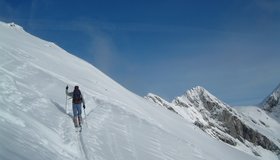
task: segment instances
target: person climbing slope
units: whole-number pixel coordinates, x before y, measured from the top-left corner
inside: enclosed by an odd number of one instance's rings
[[[80,89],[79,91],[79,86],[75,86],[73,92],[68,92],[68,86],[66,86],[66,95],[71,97],[72,99],[73,118],[73,121],[76,128],[81,127],[82,123],[82,118],[81,113],[82,115],[81,103],[83,103],[83,107],[85,110],[85,104],[84,99],[82,95]]]

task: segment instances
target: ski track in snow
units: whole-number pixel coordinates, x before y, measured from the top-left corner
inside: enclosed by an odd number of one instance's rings
[[[82,157],[84,157],[84,159],[89,160],[93,158],[89,158],[88,155],[87,147],[85,141],[84,143],[83,132],[86,132],[87,130],[85,126],[83,126],[83,128],[81,132],[77,131],[79,132],[76,131],[78,146],[79,144],[79,149],[81,153]]]
[[[6,76],[9,80],[15,84],[20,83],[16,81],[18,80],[22,80],[26,78],[26,73],[28,72],[23,72],[26,68],[30,68],[28,74],[29,74],[31,78],[35,75],[34,74],[40,73],[45,73],[49,76],[54,77],[62,81],[68,81],[69,83],[69,80],[64,78],[64,77],[57,75],[42,68],[37,65],[31,63],[27,63],[23,61],[22,56],[24,59],[28,58],[32,58],[19,51],[9,52],[7,51],[8,54],[4,54],[0,60],[1,64],[0,65],[0,71],[1,71],[7,74],[9,76]],[[72,118],[71,116],[67,115],[65,120],[62,119],[58,121],[61,122],[59,125],[64,131],[61,134],[65,141],[65,143],[74,143],[76,142],[71,142],[71,137],[73,137],[73,135],[69,134],[69,130],[74,131],[73,126],[70,127],[72,128],[67,127],[67,124],[70,125],[65,121],[69,121],[69,117],[70,117],[72,122]],[[0,111],[1,115],[1,117],[5,119],[14,124],[19,125],[22,127],[26,127],[23,121],[12,115],[5,112]],[[78,137],[76,137],[78,147],[80,150],[81,154],[84,159],[89,160],[88,156],[87,155],[86,148],[85,144],[83,140],[82,134],[77,134]],[[51,83],[43,88],[46,88],[44,89],[52,88],[52,83]],[[5,87],[4,84],[7,85],[7,81],[6,80],[3,84],[2,82],[3,87]],[[59,106],[56,107],[59,109],[63,112],[63,109]],[[30,88],[30,86],[23,86],[26,88]],[[13,99],[21,99],[23,98],[18,98],[14,97]],[[18,105],[21,105],[21,102],[18,102]],[[77,156],[76,160],[80,159]],[[15,88],[15,91],[19,89]],[[40,92],[37,92],[40,96]],[[14,66],[19,66],[15,68],[14,67]],[[14,65],[16,64],[21,64],[19,65]],[[11,86],[5,86],[7,87],[5,88],[9,87]],[[6,99],[5,101],[6,101],[10,99]],[[34,91],[36,92],[36,90],[32,90]],[[20,95],[19,92],[18,95]]]
[[[84,130],[85,132],[85,128],[83,125],[83,131],[81,132],[79,132],[75,131],[74,123],[72,124],[74,125],[66,127],[69,129],[64,129],[64,133],[62,133],[66,136],[64,136],[69,142],[69,137],[72,137],[67,133],[71,132],[70,133],[76,132],[76,135],[74,139],[75,139],[80,152],[81,156],[82,157],[86,160],[90,160],[90,158],[88,156],[86,144],[84,142],[83,135]],[[68,107],[66,107],[66,110],[64,110],[57,104],[56,104],[58,109],[59,106],[60,108],[59,110],[63,113],[65,113],[66,117],[64,121],[64,124],[60,125],[62,127],[60,128],[65,128],[65,121],[69,121],[69,120],[73,122],[73,115],[69,113],[68,113],[67,109]],[[67,99],[66,104],[68,106],[69,106],[69,103]],[[81,158],[76,158],[79,159]],[[68,97],[67,98],[68,100]]]
[[[79,133],[81,132],[77,133],[77,139],[79,146],[81,152],[83,157],[87,160],[91,160],[90,159],[88,156],[88,155],[85,143],[84,144],[83,133]],[[82,132],[84,132],[83,130]]]

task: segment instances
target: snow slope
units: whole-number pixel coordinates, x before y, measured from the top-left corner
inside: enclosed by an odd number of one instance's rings
[[[236,108],[239,113],[243,115],[244,116],[242,116],[248,125],[249,125],[270,138],[271,139],[273,139],[276,144],[277,142],[279,147],[280,145],[280,135],[279,133],[280,129],[280,125],[276,120],[269,116],[269,115],[267,112],[256,106],[246,106],[244,107],[236,107]]]
[[[130,160],[134,159],[161,160],[224,160],[255,160],[253,156],[246,154],[210,137],[192,124],[180,117],[143,99],[127,90],[94,67],[86,62],[68,53],[53,43],[42,40],[27,33],[20,26],[0,22],[0,131],[0,160],[25,160],[34,159],[38,160],[45,159],[60,160],[65,159],[72,160]],[[78,83],[86,100],[86,115],[83,132],[79,135],[75,132],[71,117],[72,117],[70,100],[66,101],[65,88],[66,84],[71,85],[70,90]]]

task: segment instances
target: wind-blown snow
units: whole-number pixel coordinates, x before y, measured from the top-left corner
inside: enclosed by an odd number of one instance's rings
[[[167,110],[160,108],[127,90],[94,67],[86,62],[68,53],[53,43],[42,40],[27,33],[19,26],[0,22],[0,102],[0,160],[25,160],[34,159],[39,160],[43,159],[62,160],[66,159],[93,160],[130,160],[134,159],[161,160],[224,160],[252,160],[257,158],[246,154],[212,138],[189,122]],[[71,86],[70,90],[78,83],[86,101],[86,114],[83,132],[79,135],[75,132],[71,117],[71,100],[66,101],[65,88],[67,84]]]

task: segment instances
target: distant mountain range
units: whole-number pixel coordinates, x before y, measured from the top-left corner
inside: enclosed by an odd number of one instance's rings
[[[152,102],[157,104],[170,110],[197,126],[212,137],[222,141],[240,150],[251,150],[251,153],[256,156],[261,156],[266,153],[261,148],[272,152],[279,156],[280,152],[280,126],[279,122],[280,110],[280,84],[259,106],[241,107],[233,108],[210,93],[204,88],[199,86],[187,91],[184,95],[176,98],[170,103],[159,96],[149,93],[145,98]],[[251,113],[257,113],[254,115]]]

